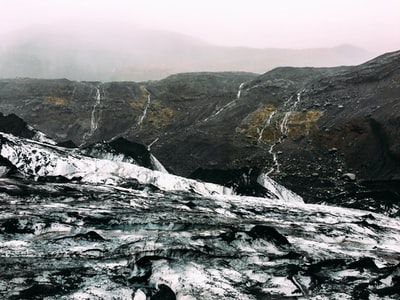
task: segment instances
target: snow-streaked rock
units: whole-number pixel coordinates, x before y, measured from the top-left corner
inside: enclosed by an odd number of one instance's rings
[[[68,179],[78,179],[83,182],[98,184],[106,184],[115,185],[122,184],[128,180],[136,180],[141,184],[151,184],[162,190],[169,190],[186,191],[191,190],[202,195],[221,194],[233,194],[231,189],[219,185],[208,183],[202,183],[192,180],[158,171],[153,171],[149,169],[132,164],[119,161],[104,159],[99,159],[83,156],[73,150],[49,145],[42,143],[26,139],[20,139],[8,134],[1,134],[1,147],[0,154],[24,174],[32,176],[36,178],[45,177],[54,177],[61,176]]]

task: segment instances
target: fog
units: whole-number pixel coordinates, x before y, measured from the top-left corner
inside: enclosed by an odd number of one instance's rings
[[[78,80],[139,80],[160,79],[172,73],[194,71],[244,71],[262,73],[278,66],[327,66],[359,64],[379,54],[400,49],[400,42],[395,33],[400,26],[400,19],[396,15],[400,8],[400,1],[392,0],[378,1],[338,0],[334,1],[298,0],[268,1],[255,0],[247,1],[225,0],[181,1],[177,0],[163,1],[130,1],[126,0],[106,1],[88,0],[84,1],[46,0],[37,1],[19,0],[10,1],[0,0],[1,5],[0,16],[0,77],[17,77],[66,78]]]

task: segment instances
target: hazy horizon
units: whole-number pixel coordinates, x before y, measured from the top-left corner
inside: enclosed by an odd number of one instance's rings
[[[96,33],[100,24],[105,28],[138,28],[179,33],[196,38],[215,45],[234,47],[302,49],[333,47],[344,44],[350,44],[378,54],[400,49],[400,39],[394,38],[395,31],[400,27],[400,19],[398,15],[400,8],[400,1],[394,0],[329,0],[325,1],[315,0],[287,0],[275,1],[251,0],[246,2],[235,0],[213,0],[193,1],[171,0],[167,1],[155,0],[140,1],[118,0],[113,1],[77,0],[42,0],[38,1],[22,0],[0,0],[1,5],[0,16],[0,37],[4,43],[18,31],[23,31],[33,26],[41,25],[57,29],[67,29],[71,32],[83,31]]]
[[[240,71],[263,73],[280,66],[307,67],[327,67],[360,64],[381,54],[400,49],[400,40],[393,38],[394,32],[400,25],[397,13],[400,9],[400,1],[394,0],[377,1],[345,0],[328,1],[306,0],[302,1],[292,0],[271,1],[253,0],[245,2],[237,0],[212,0],[194,1],[172,0],[167,1],[155,0],[140,1],[118,0],[113,1],[77,0],[16,0],[10,1],[0,0],[0,77],[68,78],[75,80],[147,80],[160,79],[172,74],[184,72],[219,71]]]

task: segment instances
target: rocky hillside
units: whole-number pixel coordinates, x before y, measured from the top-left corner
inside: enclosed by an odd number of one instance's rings
[[[170,76],[163,80],[146,82],[75,82],[64,79],[60,80],[14,79],[0,81],[0,111],[6,114],[14,113],[36,128],[58,141],[70,140],[79,145],[121,136],[148,146],[158,159],[173,173],[188,176],[198,169],[239,169],[245,167],[257,167],[268,172],[270,176],[302,195],[306,201],[329,201],[350,206],[353,199],[363,198],[365,207],[369,205],[367,198],[385,208],[387,199],[399,201],[400,155],[399,129],[400,125],[400,52],[386,54],[359,66],[330,68],[278,68],[260,76],[250,73],[187,73]]]

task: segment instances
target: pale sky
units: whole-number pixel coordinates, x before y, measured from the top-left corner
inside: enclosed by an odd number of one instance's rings
[[[71,26],[75,24],[83,24],[80,30],[96,30],[93,24],[102,24],[112,27],[116,26],[141,27],[176,32],[196,37],[214,44],[230,46],[241,46],[263,48],[302,48],[331,47],[343,44],[351,44],[371,51],[386,52],[400,49],[400,0],[195,0],[35,0],[0,0],[0,38],[5,39],[5,34],[12,35],[15,31],[37,24],[52,26]]]

